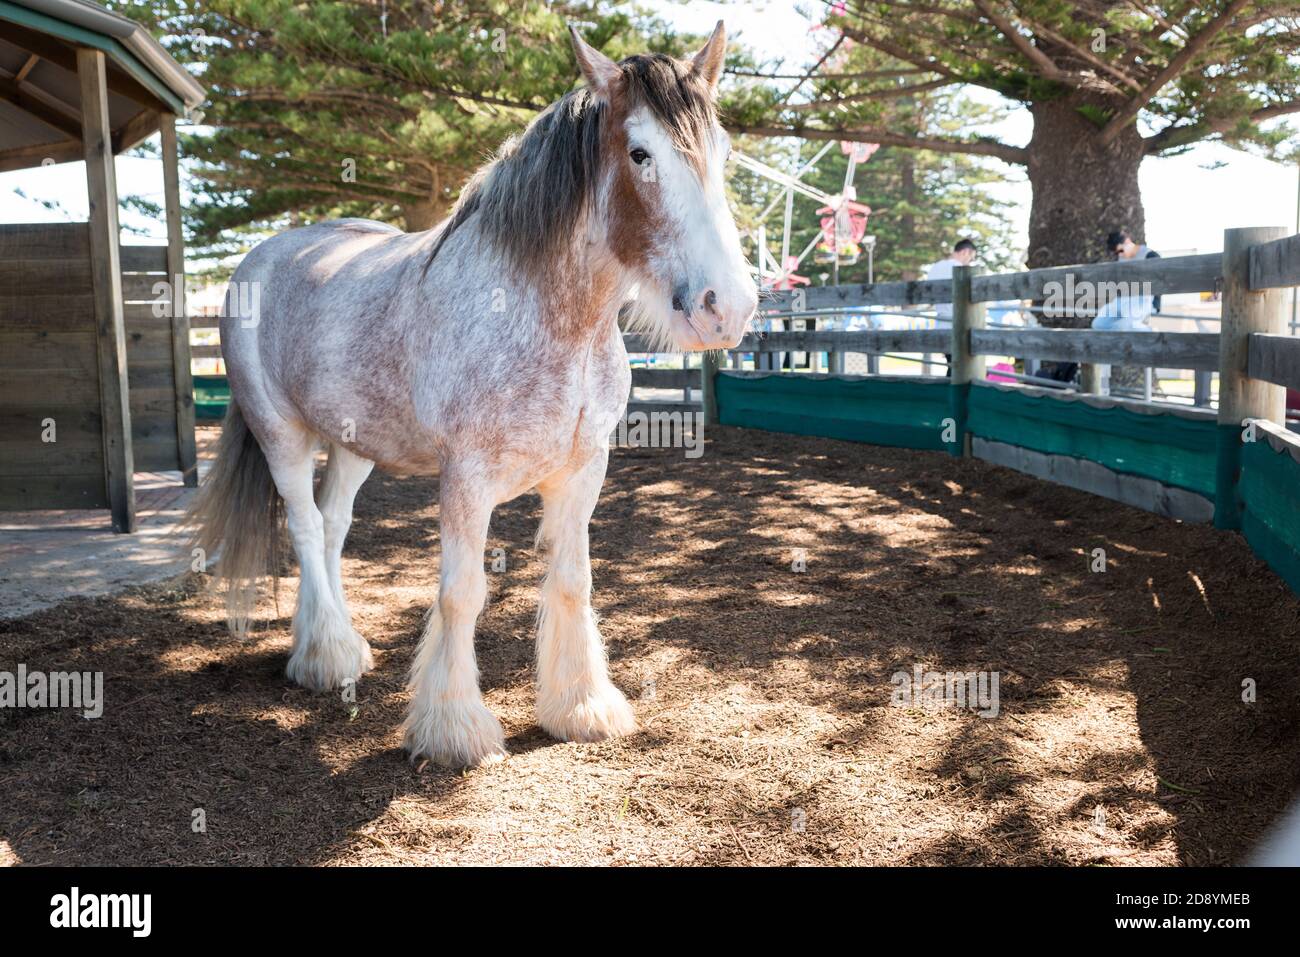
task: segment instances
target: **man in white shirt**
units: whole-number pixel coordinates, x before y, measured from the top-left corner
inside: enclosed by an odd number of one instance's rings
[[[950,256],[929,266],[926,275],[926,280],[937,280],[952,279],[954,266],[969,266],[976,257],[977,250],[973,241],[963,238],[956,243]],[[952,307],[951,302],[936,304],[936,316],[941,320],[952,321]]]

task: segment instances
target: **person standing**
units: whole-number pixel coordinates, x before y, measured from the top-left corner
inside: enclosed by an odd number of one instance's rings
[[[927,270],[926,280],[948,280],[952,278],[954,266],[969,266],[976,258],[977,248],[974,242],[966,237],[954,244],[951,254],[946,258],[930,265]],[[952,322],[952,303],[936,303],[936,315],[938,319]]]
[[[1099,306],[1098,312],[1091,325],[1093,329],[1114,331],[1153,332],[1149,320],[1152,314],[1160,311],[1160,296],[1142,295],[1139,288]],[[1145,245],[1135,242],[1126,230],[1115,230],[1108,234],[1106,241],[1108,251],[1120,262],[1159,258],[1159,254]],[[1111,365],[1101,363],[1100,368],[1103,395],[1110,393]],[[1143,375],[1150,375],[1149,369]]]
[[[1109,233],[1106,239],[1107,250],[1119,261],[1133,261],[1160,257],[1159,253],[1142,244],[1135,242],[1127,230],[1116,230]],[[1150,307],[1146,312],[1145,318],[1152,313],[1159,313],[1161,306],[1161,296],[1150,297]]]

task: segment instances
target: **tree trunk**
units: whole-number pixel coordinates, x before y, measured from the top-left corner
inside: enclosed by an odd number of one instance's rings
[[[1134,124],[1106,148],[1097,144],[1098,126],[1079,111],[1080,107],[1102,110],[1114,105],[1095,98],[1068,96],[1036,103],[1031,108],[1035,127],[1028,148],[1028,173],[1033,191],[1029,228],[1029,268],[1096,262],[1108,258],[1103,238],[1114,229],[1126,229],[1139,241],[1144,239],[1145,222],[1138,179],[1144,144]]]
[[[447,209],[443,203],[430,199],[416,202],[400,204],[406,232],[415,232],[424,231],[432,228],[442,221],[447,215]]]
[[[1145,239],[1145,221],[1138,176],[1145,148],[1135,124],[1131,124],[1108,148],[1097,143],[1098,126],[1079,110],[1109,110],[1118,106],[1096,96],[1074,94],[1033,104],[1034,132],[1028,147],[1028,173],[1033,192],[1029,229],[1028,266],[1034,268],[1105,261],[1109,256],[1104,237],[1113,230],[1125,229],[1139,242]],[[1116,366],[1111,369],[1111,386],[1141,386],[1141,369]],[[1087,327],[1091,318],[1040,316],[1041,324],[1052,327]]]
[[[899,244],[902,249],[912,250],[916,245],[916,219],[913,211],[916,207],[915,161],[913,151],[902,151],[900,163],[901,173],[901,189],[905,211],[899,218]],[[921,279],[921,273],[914,269],[904,269],[901,278],[905,280]]]

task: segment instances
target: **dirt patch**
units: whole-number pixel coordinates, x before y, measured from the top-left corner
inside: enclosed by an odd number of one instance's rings
[[[491,598],[477,637],[485,698],[506,727],[510,760],[470,774],[410,769],[399,751],[405,672],[437,578],[436,481],[374,477],[361,492],[344,568],[356,625],[375,646],[377,669],[360,683],[357,704],[291,687],[284,677],[294,580],[283,582],[278,615],[267,599],[259,628],[243,641],[226,637],[217,602],[192,579],[67,604],[0,625],[0,669],[103,670],[106,713],[93,721],[67,711],[0,710],[0,862],[47,863],[516,863],[1219,864],[1238,862],[1289,799],[1300,775],[1300,603],[1236,535],[1170,521],[978,462],[832,441],[717,428],[699,460],[668,450],[617,450],[593,525],[594,581],[615,680],[635,703],[642,731],[622,741],[580,746],[552,741],[533,722],[531,627],[541,566],[532,545],[539,503],[529,496],[497,511],[488,548],[503,548],[508,568],[490,574]],[[924,670],[999,672],[1000,715],[891,705],[892,675]],[[1107,572],[1089,572],[1093,548],[1106,549]],[[1242,702],[1244,680],[1253,679],[1258,700]]]

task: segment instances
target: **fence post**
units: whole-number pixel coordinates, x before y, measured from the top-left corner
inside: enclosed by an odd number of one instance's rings
[[[702,354],[701,370],[702,374],[702,400],[703,422],[710,426],[718,424],[719,420],[717,407],[715,378],[719,371],[722,351],[708,350]]]
[[[1197,407],[1209,407],[1211,399],[1212,373],[1207,370],[1194,370],[1194,393],[1193,404]]]
[[[985,328],[985,304],[971,302],[971,278],[983,271],[970,266],[955,266],[953,270],[950,378],[951,414],[954,424],[954,442],[948,444],[948,452],[955,457],[970,455],[970,440],[966,429],[968,414],[969,393],[972,381],[982,380],[985,376],[985,358],[971,353],[970,330]]]
[[[1224,233],[1222,314],[1220,337],[1218,428],[1214,525],[1219,528],[1238,529],[1241,525],[1241,510],[1237,495],[1240,467],[1243,420],[1258,418],[1285,423],[1285,388],[1247,377],[1248,341],[1252,333],[1285,333],[1284,289],[1252,291],[1249,287],[1249,263],[1251,246],[1286,236],[1288,232],[1284,227],[1250,227],[1229,229]]]
[[[1080,392],[1091,394],[1100,394],[1102,389],[1101,366],[1093,363],[1080,363]]]

